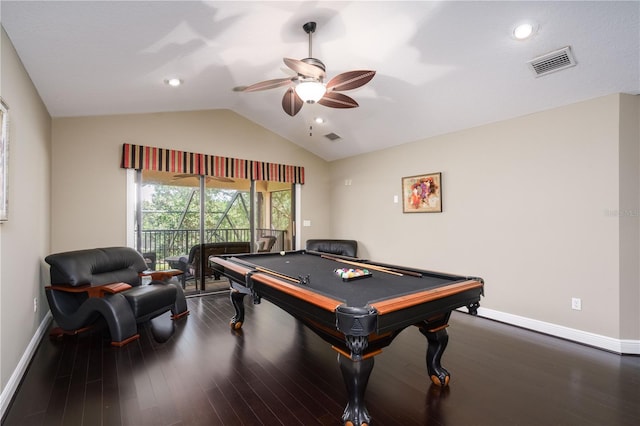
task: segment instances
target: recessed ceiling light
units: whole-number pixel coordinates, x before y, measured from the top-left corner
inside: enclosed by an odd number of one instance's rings
[[[320,117],[317,117],[314,119],[315,123],[319,124],[323,124],[325,121],[324,119]]]
[[[533,35],[535,31],[535,27],[533,23],[525,22],[527,23],[522,23],[516,26],[513,31],[513,35],[517,40],[523,40],[527,39]]]
[[[170,78],[165,80],[165,83],[173,87],[177,87],[181,85],[184,82],[180,79],[176,78]]]

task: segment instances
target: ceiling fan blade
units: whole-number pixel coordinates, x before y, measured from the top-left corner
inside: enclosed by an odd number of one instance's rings
[[[368,70],[359,70],[357,71],[351,71],[340,74],[334,77],[327,83],[326,87],[328,92],[333,91],[340,91],[351,90],[362,86],[370,81],[376,73],[376,71]]]
[[[282,100],[282,106],[284,110],[287,114],[291,116],[295,116],[299,112],[302,107],[304,103],[301,98],[300,98],[291,86],[286,92]]]
[[[309,64],[299,60],[288,58],[283,58],[283,60],[286,65],[297,73],[307,77],[312,77],[316,79],[325,78],[325,71],[317,66]]]
[[[291,84],[291,78],[280,78],[278,79],[274,79],[260,82],[247,86],[238,91],[247,92],[251,92],[271,89],[280,87]]]
[[[360,106],[355,100],[350,97],[340,93],[334,92],[328,92],[317,102],[324,106],[335,108],[354,108]]]

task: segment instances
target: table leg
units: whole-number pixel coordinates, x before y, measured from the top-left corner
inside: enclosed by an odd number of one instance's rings
[[[428,344],[426,359],[428,373],[433,383],[440,386],[447,386],[450,379],[450,374],[446,369],[442,367],[440,363],[442,355],[448,343],[448,335],[446,325],[435,329],[428,329],[424,327],[419,328],[421,333],[427,338]]]
[[[247,294],[232,288],[230,291],[230,299],[233,306],[235,310],[235,314],[231,320],[230,325],[234,330],[238,330],[242,327],[244,320],[245,311],[244,302],[244,298]]]
[[[477,311],[480,305],[480,303],[479,302],[476,302],[472,303],[467,306],[468,310],[471,315],[477,315]]]
[[[374,364],[374,357],[380,350],[366,352],[369,343],[368,336],[374,332],[376,326],[377,312],[373,307],[350,307],[341,305],[336,308],[336,325],[338,330],[344,333],[347,352],[334,347],[339,353],[338,360],[348,394],[348,403],[344,411],[342,419],[345,426],[368,426],[371,418],[364,403],[364,397],[369,378]]]
[[[371,418],[364,403],[364,396],[370,375],[374,365],[374,358],[373,356],[355,361],[341,353],[338,353],[338,360],[348,394],[348,403],[342,416],[342,420],[345,426],[364,426],[369,425]]]

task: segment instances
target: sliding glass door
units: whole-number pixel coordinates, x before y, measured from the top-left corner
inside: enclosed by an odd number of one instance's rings
[[[293,184],[268,182],[153,171],[137,171],[136,182],[137,200],[136,204],[135,239],[137,248],[149,260],[149,266],[156,270],[179,269],[185,272],[181,278],[186,291],[191,293],[229,288],[226,280],[219,280],[208,267],[208,254],[226,250],[233,252],[289,250],[293,248],[293,225],[294,221]]]

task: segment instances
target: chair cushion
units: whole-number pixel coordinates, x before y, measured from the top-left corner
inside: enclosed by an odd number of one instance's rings
[[[139,273],[147,269],[147,264],[140,253],[130,247],[110,247],[106,248],[97,248],[66,252],[49,255],[44,259],[50,266],[51,285],[60,284],[74,286],[79,286],[88,284],[99,285],[117,282],[124,282],[137,287],[140,283]]]
[[[177,289],[172,285],[168,285],[164,283],[158,283],[134,287],[121,293],[125,297],[131,308],[136,319],[143,318],[160,310],[172,305],[176,301]]]

